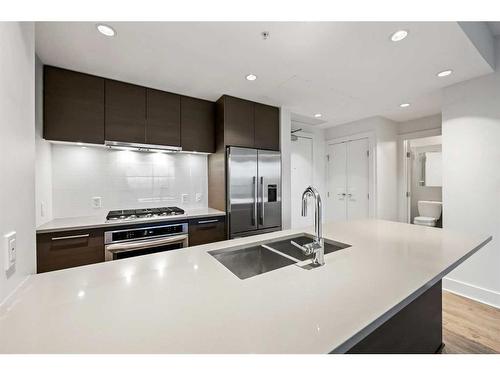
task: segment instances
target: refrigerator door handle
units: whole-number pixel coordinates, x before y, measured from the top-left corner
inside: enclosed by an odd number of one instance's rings
[[[262,176],[260,177],[261,191],[261,211],[260,224],[263,225],[264,225],[265,217],[264,204],[265,206],[264,197],[264,177]]]
[[[252,180],[253,182],[254,198],[252,214],[252,226],[256,226],[257,216],[257,177],[255,176],[253,176]]]

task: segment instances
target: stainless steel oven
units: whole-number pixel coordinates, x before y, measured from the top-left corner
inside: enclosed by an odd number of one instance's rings
[[[172,250],[183,248],[188,246],[188,223],[177,223],[172,224],[125,229],[105,232],[104,234],[105,250],[105,261],[108,261]]]

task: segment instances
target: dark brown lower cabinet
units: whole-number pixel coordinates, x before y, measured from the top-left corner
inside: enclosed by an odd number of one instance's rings
[[[347,351],[350,354],[427,354],[440,353],[443,347],[442,338],[442,282],[440,280],[367,336]]]
[[[224,215],[219,217],[209,217],[197,219],[193,219],[189,221],[189,246],[193,246],[205,244],[220,241],[226,240],[225,221]]]
[[[102,262],[104,261],[104,244],[103,229],[90,229],[88,230],[68,231],[37,234],[37,273],[41,273],[51,271],[85,265]]]

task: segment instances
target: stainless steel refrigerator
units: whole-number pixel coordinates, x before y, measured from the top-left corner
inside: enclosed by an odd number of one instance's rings
[[[229,219],[229,238],[235,238],[281,230],[281,152],[256,149],[235,147],[228,147],[227,164],[227,204]]]

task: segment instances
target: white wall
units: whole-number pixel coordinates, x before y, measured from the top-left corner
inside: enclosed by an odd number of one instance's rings
[[[375,154],[375,176],[374,174],[376,201],[376,206],[375,210],[377,218],[391,220],[397,220],[398,215],[397,196],[398,183],[397,152],[397,138],[398,124],[382,117],[374,117],[332,127],[325,130],[325,140],[329,140],[348,137],[362,133],[373,133],[374,137],[375,146],[372,150]]]
[[[36,213],[36,225],[38,226],[53,219],[52,204],[52,157],[51,144],[42,138],[43,134],[43,65],[37,56],[35,59],[35,149],[36,154],[35,163],[35,191]]]
[[[0,302],[4,300],[27,276],[35,271],[35,173],[34,169],[35,161],[34,72],[34,23],[0,22],[0,130],[2,135],[0,139],[0,173],[2,180],[0,187],[0,238],[12,230],[17,232],[17,260],[15,268],[7,274],[4,270],[4,250],[2,241],[0,260]]]
[[[441,129],[442,123],[442,118],[440,113],[435,115],[429,116],[408,121],[399,123],[398,126],[398,134],[405,134],[434,129]]]
[[[444,212],[446,216],[445,228],[462,232],[484,233],[493,235],[493,241],[450,274],[444,284],[445,288],[500,307],[500,119],[500,72],[498,68],[495,73],[449,87],[444,90],[443,119],[443,194]],[[497,39],[497,51],[500,55],[500,43]]]
[[[208,178],[207,173],[207,155],[157,153],[117,150],[112,150],[102,147],[82,147],[75,145],[52,144],[53,213],[55,218],[81,216],[105,215],[111,209],[127,209],[147,207],[178,206],[186,208],[207,207]],[[92,197],[102,197],[102,207],[97,209],[92,207]],[[187,202],[181,202],[181,194],[188,194]],[[201,194],[201,200],[196,202],[196,194]]]

